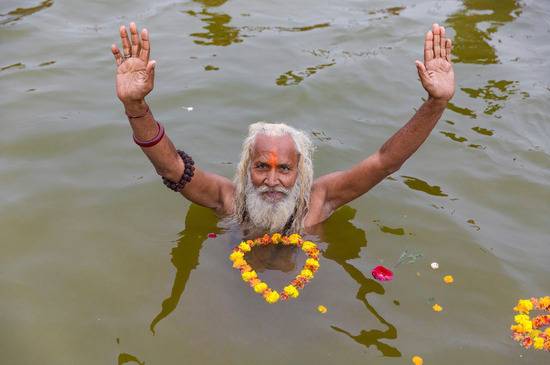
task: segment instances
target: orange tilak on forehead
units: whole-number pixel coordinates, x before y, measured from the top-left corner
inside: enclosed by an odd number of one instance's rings
[[[274,168],[277,166],[278,162],[278,158],[276,153],[272,151],[270,153],[269,151],[269,156],[268,163],[270,166],[270,167]]]

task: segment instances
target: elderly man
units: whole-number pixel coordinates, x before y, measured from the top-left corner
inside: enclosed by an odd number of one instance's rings
[[[248,136],[245,140],[236,176],[233,182],[226,178],[195,167],[192,158],[183,151],[176,150],[160,123],[156,122],[144,98],[153,89],[155,61],[149,60],[150,44],[148,31],[144,28],[139,35],[135,23],[130,23],[130,36],[125,27],[121,26],[120,31],[123,53],[113,43],[112,50],[117,66],[116,87],[118,98],[122,101],[134,134],[134,140],[148,157],[167,186],[178,192],[194,203],[214,209],[219,215],[229,217],[249,228],[266,232],[299,232],[325,220],[339,207],[367,192],[386,177],[397,170],[424,142],[441,116],[455,89],[454,74],[451,63],[451,41],[445,37],[445,29],[435,23],[426,34],[424,44],[424,62],[416,61],[417,70],[422,84],[429,96],[409,122],[383,144],[377,152],[345,171],[338,171],[313,180],[312,155],[313,146],[308,135],[287,125],[260,122],[250,125]]]

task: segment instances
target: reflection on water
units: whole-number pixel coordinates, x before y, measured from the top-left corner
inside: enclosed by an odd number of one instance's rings
[[[367,245],[366,235],[365,231],[354,226],[351,221],[355,216],[356,210],[348,206],[344,206],[333,214],[327,221],[322,224],[322,240],[329,244],[323,253],[323,257],[333,261],[341,266],[359,286],[356,298],[364,305],[368,312],[374,316],[380,323],[387,327],[384,331],[376,329],[365,330],[361,330],[359,334],[353,335],[348,331],[336,326],[330,326],[336,331],[345,334],[360,344],[366,347],[375,346],[384,356],[393,357],[400,357],[401,353],[398,349],[380,341],[386,339],[397,339],[397,330],[394,326],[379,315],[372,305],[368,301],[366,296],[370,293],[374,293],[382,295],[385,293],[384,287],[374,280],[368,278],[358,269],[347,261],[359,257],[360,250]]]
[[[518,81],[513,81],[503,80],[497,81],[493,80],[489,80],[485,86],[476,89],[470,88],[462,88],[461,90],[471,97],[474,98],[480,98],[486,101],[486,106],[483,112],[487,115],[492,115],[503,107],[505,101],[518,92]],[[522,98],[526,98],[530,95],[525,92],[521,92]]]
[[[31,15],[39,11],[49,7],[53,5],[53,0],[45,0],[38,5],[33,7],[25,8],[18,8],[9,12],[6,14],[1,14],[1,16],[5,16],[8,18],[0,21],[0,25],[3,25],[12,22],[16,21],[26,16]]]
[[[150,325],[150,330],[154,334],[157,323],[166,317],[176,308],[183,293],[191,271],[197,267],[199,263],[199,254],[203,243],[208,237],[208,233],[220,233],[221,230],[217,227],[218,218],[211,209],[191,204],[185,220],[185,228],[181,233],[176,247],[172,249],[172,263],[176,269],[176,273],[170,296],[163,301],[161,311],[152,321]]]
[[[138,358],[130,354],[126,353],[120,353],[118,357],[118,365],[120,365],[133,362],[138,364],[141,365],[145,365],[145,362],[141,362]]]
[[[440,196],[444,197],[448,195],[442,192],[440,186],[434,185],[435,186],[430,185],[425,181],[418,178],[413,177],[409,176],[401,176],[404,180],[404,182],[409,188],[427,193],[427,194],[436,196]]]
[[[467,116],[471,118],[477,118],[477,117],[476,113],[472,110],[468,108],[456,106],[454,103],[450,102],[447,105],[447,109],[462,115]]]
[[[7,70],[12,68],[23,69],[26,67],[24,63],[19,62],[19,63],[12,64],[7,66],[1,67],[0,70],[1,71]]]
[[[445,23],[452,27],[456,33],[453,42],[453,48],[454,62],[483,64],[490,64],[499,63],[498,57],[494,48],[490,45],[488,41],[492,40],[491,35],[497,31],[500,26],[512,21],[522,13],[520,1],[514,0],[463,0],[464,8],[453,14],[447,19]]]
[[[306,78],[317,73],[317,71],[334,65],[336,63],[332,63],[322,64],[306,68],[306,70],[302,71],[295,72],[291,70],[279,76],[276,80],[276,85],[283,86],[297,85],[301,82]]]
[[[371,15],[383,15],[375,19],[384,19],[390,16],[397,16],[407,7],[403,6],[395,6],[397,7],[393,7],[377,10],[369,11],[368,14]]]
[[[444,131],[440,131],[440,133],[444,135],[450,139],[454,141],[462,143],[468,140],[466,137],[458,136],[455,133],[451,132]]]
[[[224,4],[228,0],[196,0],[194,1],[204,5],[204,8],[198,13],[191,10],[185,12],[192,16],[199,16],[207,25],[202,28],[208,31],[207,32],[197,33],[193,33],[190,35],[198,39],[193,42],[200,45],[228,46],[234,43],[239,43],[243,41],[239,37],[239,29],[229,26],[228,25],[232,18],[228,14],[222,13],[209,12],[208,7],[216,7]]]
[[[321,23],[308,26],[296,27],[283,27],[277,26],[279,27],[261,26],[244,26],[240,28],[243,30],[257,32],[261,32],[271,30],[282,32],[304,32],[320,28],[330,27],[330,23],[326,22],[325,23]]]

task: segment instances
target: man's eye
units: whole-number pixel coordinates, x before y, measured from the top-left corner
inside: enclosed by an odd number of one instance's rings
[[[263,169],[267,168],[267,164],[263,163],[257,163],[256,166],[257,168],[262,169]]]
[[[290,166],[286,165],[282,165],[281,167],[280,165],[280,169],[286,172],[286,171],[290,171],[290,169],[291,171]]]

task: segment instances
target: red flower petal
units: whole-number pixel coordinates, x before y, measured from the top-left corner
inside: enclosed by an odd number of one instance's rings
[[[387,268],[383,266],[378,266],[373,269],[371,273],[374,278],[379,281],[391,281],[393,278],[393,272]]]
[[[216,233],[208,233],[208,238],[215,238],[217,237]]]

